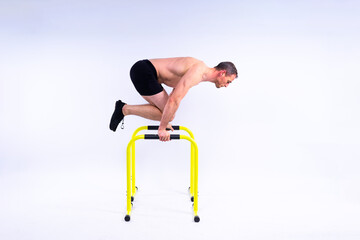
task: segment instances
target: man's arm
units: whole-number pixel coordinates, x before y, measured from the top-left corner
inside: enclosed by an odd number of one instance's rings
[[[167,125],[171,121],[177,110],[179,106],[181,101],[185,96],[190,88],[196,85],[201,82],[203,73],[204,65],[203,63],[199,63],[192,66],[181,79],[170,95],[168,100],[164,108],[158,132],[159,137],[161,141],[170,141],[170,134],[166,130]]]

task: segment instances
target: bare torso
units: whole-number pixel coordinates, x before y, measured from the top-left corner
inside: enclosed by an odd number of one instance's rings
[[[154,59],[150,59],[150,62],[153,64],[157,71],[157,74],[159,83],[162,83],[170,87],[175,88],[180,80],[190,68],[191,67],[196,64],[201,63],[203,62],[199,60],[191,57],[178,57],[176,58],[166,58]]]

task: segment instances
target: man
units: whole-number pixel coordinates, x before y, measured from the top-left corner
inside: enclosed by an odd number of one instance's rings
[[[141,60],[134,64],[130,71],[130,77],[136,89],[139,93],[149,104],[141,105],[129,105],[124,103],[120,100],[116,102],[115,109],[110,122],[110,129],[115,131],[118,125],[126,115],[136,115],[148,119],[160,121],[158,132],[160,141],[170,141],[170,134],[165,128],[171,128],[170,122],[173,120],[181,101],[187,93],[190,88],[202,82],[211,82],[215,84],[217,88],[226,87],[238,76],[236,67],[230,62],[222,62],[212,69],[199,60],[191,57],[179,57],[177,58],[172,58]],[[164,84],[174,89],[169,96],[160,84]]]

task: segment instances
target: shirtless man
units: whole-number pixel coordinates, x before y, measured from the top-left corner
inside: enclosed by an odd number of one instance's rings
[[[177,58],[172,58],[141,60],[134,64],[130,71],[130,77],[136,89],[139,93],[149,104],[141,105],[129,105],[124,103],[120,100],[116,102],[115,109],[110,122],[110,129],[115,131],[118,125],[126,115],[136,115],[148,119],[160,121],[158,132],[160,141],[170,141],[170,134],[165,128],[171,128],[170,122],[173,120],[181,101],[187,93],[189,89],[201,82],[211,82],[215,84],[217,88],[226,87],[238,76],[236,68],[232,62],[222,62],[212,69],[199,60],[191,57],[179,57]],[[164,84],[174,89],[169,96],[160,84]]]

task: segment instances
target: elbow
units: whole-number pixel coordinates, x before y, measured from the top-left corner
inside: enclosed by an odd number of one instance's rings
[[[173,97],[171,95],[168,101],[168,102],[170,105],[178,107],[180,105],[181,99],[177,97]]]

